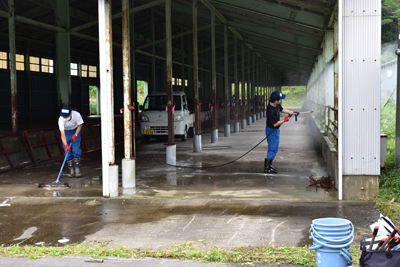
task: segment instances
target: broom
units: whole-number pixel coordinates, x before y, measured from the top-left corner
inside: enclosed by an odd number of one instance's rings
[[[67,158],[70,151],[68,151],[65,155],[65,157],[59,173],[57,180],[51,183],[40,183],[38,184],[38,188],[69,188],[69,187],[68,183],[61,183],[59,180],[60,177],[65,164]],[[68,145],[71,146],[72,142]]]

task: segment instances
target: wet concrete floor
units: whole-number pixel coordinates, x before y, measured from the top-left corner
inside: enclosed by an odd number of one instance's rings
[[[337,202],[337,191],[308,188],[310,175],[319,178],[327,175],[325,164],[310,135],[302,117],[296,122],[292,120],[281,127],[281,143],[274,165],[280,172],[276,175],[264,175],[263,168],[267,147],[266,141],[239,160],[229,165],[216,167],[238,158],[264,139],[265,119],[260,120],[238,133],[231,133],[231,137],[225,137],[220,127],[218,143],[211,143],[210,132],[202,134],[203,153],[193,153],[192,138],[187,142],[177,141],[177,167],[165,166],[165,140],[152,139],[149,143],[138,142],[136,164],[136,189],[120,189],[120,197],[109,199],[102,198],[101,172],[101,152],[94,152],[83,155],[82,160],[83,179],[67,178],[65,169],[61,178],[61,182],[67,182],[72,188],[61,190],[48,190],[36,188],[38,182],[53,182],[57,177],[62,160],[51,161],[17,171],[0,174],[0,244],[34,244],[40,242],[53,245],[68,239],[67,244],[79,242],[104,243],[112,246],[122,244],[132,247],[150,248],[160,248],[183,242],[190,241],[203,248],[215,245],[230,248],[238,246],[295,245],[311,244],[307,234],[313,219],[325,217],[338,217],[350,219],[357,228],[356,243],[369,232],[366,228],[379,217],[379,211],[375,210],[373,202]],[[116,149],[116,162],[120,167],[124,149],[120,144]]]

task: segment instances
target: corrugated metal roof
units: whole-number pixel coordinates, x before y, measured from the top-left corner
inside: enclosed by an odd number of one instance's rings
[[[269,66],[281,74],[283,84],[293,83],[305,85],[307,82],[317,57],[321,50],[321,45],[326,30],[331,29],[328,25],[337,0],[198,0],[198,11],[199,27],[210,24],[210,10],[204,3],[212,5],[225,17],[226,22],[217,21],[219,25],[223,24],[233,28],[243,37],[243,41],[265,60]],[[57,16],[54,10],[54,0],[27,0],[25,1],[15,1],[15,11],[16,15],[53,25],[56,25]],[[97,1],[89,0],[70,0],[70,29],[97,20]],[[173,22],[172,34],[178,34],[192,29],[192,0],[172,0]],[[152,42],[151,37],[151,10],[147,9],[135,13],[135,17],[136,47]],[[37,27],[17,22],[16,30],[17,36],[33,38],[42,41],[55,42],[54,32]],[[158,27],[164,23],[164,3],[152,8],[154,15],[156,28],[155,39],[159,40],[164,38],[164,27]],[[94,52],[98,51],[98,44],[83,38],[71,35],[71,48]],[[113,42],[122,43],[121,19],[113,19]],[[184,54],[188,55],[187,49],[181,47],[180,37],[173,40],[173,45],[176,49],[173,58],[179,58]],[[98,37],[98,25],[93,26],[78,32],[89,36]],[[199,37],[205,47],[210,39],[210,28],[199,32]],[[7,19],[0,17],[0,33],[7,34],[8,28]],[[223,43],[223,27],[216,27],[217,45]],[[113,1],[112,2],[113,14],[121,12],[121,1]],[[155,0],[139,0],[133,1],[135,7],[152,2]],[[152,60],[147,56],[137,55],[137,61],[143,62]],[[163,55],[163,44],[157,47],[156,54]],[[142,51],[152,52],[150,46]],[[222,46],[217,53],[222,54]],[[208,64],[200,59],[200,64]],[[230,54],[234,53],[232,46]],[[232,40],[233,34],[228,37]]]

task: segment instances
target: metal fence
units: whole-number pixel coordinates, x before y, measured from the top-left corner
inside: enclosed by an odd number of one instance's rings
[[[309,100],[308,105],[310,109],[314,110],[314,116],[317,122],[326,136],[336,143],[337,143],[338,139],[338,126],[337,122],[338,114],[338,109],[335,108],[328,105],[323,105]]]

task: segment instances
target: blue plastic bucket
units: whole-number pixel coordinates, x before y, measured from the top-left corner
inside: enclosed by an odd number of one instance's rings
[[[342,227],[346,227],[350,225],[352,225],[352,223],[348,220],[340,218],[319,218],[321,219],[316,219],[312,221],[312,224],[315,226],[319,226],[326,227],[332,229],[333,229],[332,227],[336,228],[337,229]]]
[[[349,220],[338,218],[323,218],[319,219],[313,220],[310,231],[310,238],[313,239],[313,245],[309,250],[316,250],[316,257],[317,267],[346,267],[352,264],[352,258],[349,252],[352,243],[354,239],[354,228],[352,224]]]
[[[317,249],[316,252],[316,259],[317,267],[343,267],[343,266],[347,267],[347,266],[352,264],[352,260],[351,256],[346,249],[338,250],[321,249]]]

